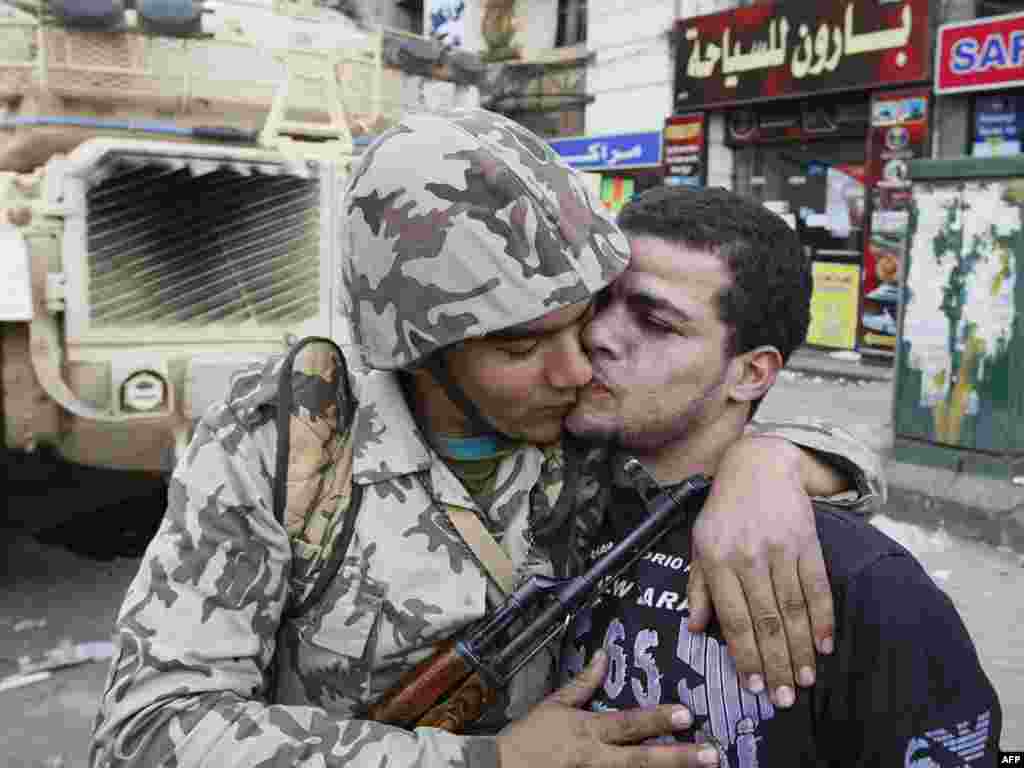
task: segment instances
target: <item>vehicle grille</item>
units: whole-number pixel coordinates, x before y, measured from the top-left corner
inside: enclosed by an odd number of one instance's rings
[[[90,324],[95,328],[152,325],[202,326],[207,324],[272,326],[289,325],[315,316],[318,311],[320,250],[319,181],[283,173],[282,167],[240,163],[231,166],[197,162],[134,162],[122,158],[105,167],[103,179],[94,183],[87,194],[87,228]]]

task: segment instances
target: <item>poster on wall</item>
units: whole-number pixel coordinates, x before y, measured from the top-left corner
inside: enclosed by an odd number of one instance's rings
[[[862,332],[861,345],[890,351],[895,349],[897,332],[897,320],[900,296],[899,283],[905,251],[909,215],[907,211],[876,211],[872,214],[870,232],[865,248],[863,288],[863,302],[861,316]]]
[[[779,98],[865,89],[925,81],[930,77],[929,0],[855,0],[815,3],[798,0],[767,0],[717,13],[677,20],[674,30],[676,44],[675,109],[679,111],[714,108]]]
[[[670,116],[666,120],[663,137],[663,153],[664,181],[667,186],[702,186],[706,183],[705,178],[706,161],[705,118],[703,113]]]
[[[811,319],[806,340],[808,344],[835,349],[853,349],[857,340],[860,269],[858,265],[815,261],[812,266],[813,288],[811,303]]]
[[[904,209],[910,204],[910,184],[908,176],[909,160],[928,156],[930,93],[925,89],[873,93],[871,109],[871,125],[868,137],[868,184],[874,188],[876,209]]]
[[[445,45],[454,48],[462,48],[465,40],[465,28],[466,4],[465,0],[428,0],[424,10],[427,18],[428,37],[440,41]]]
[[[864,240],[864,248],[860,348],[890,352],[895,351],[900,294],[899,281],[906,244],[911,188],[909,177],[909,160],[928,156],[930,92],[923,88],[873,94],[871,111],[872,119],[869,135],[867,180],[872,189],[872,213]]]
[[[602,177],[601,190],[601,200],[607,210],[614,214],[618,213],[634,194],[635,188],[635,181],[631,178],[606,175]]]
[[[995,453],[1020,452],[1024,447],[1014,376],[1014,342],[1020,339],[1020,312],[1024,305],[1020,271],[1020,247],[1024,224],[1021,205],[1024,195],[1020,179],[998,179],[919,181],[915,184],[915,231],[909,247],[902,333],[900,384],[894,425],[897,434],[967,448],[977,448]]]
[[[1024,100],[1018,94],[1012,93],[980,94],[975,99],[975,119],[972,155],[978,157],[1008,156],[1021,154],[1021,134],[1024,129]]]
[[[833,164],[826,169],[826,182],[825,227],[833,238],[846,239],[855,230],[863,229],[865,208],[864,166],[857,164]]]

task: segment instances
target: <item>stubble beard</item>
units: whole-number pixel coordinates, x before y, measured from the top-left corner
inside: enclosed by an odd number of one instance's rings
[[[644,456],[655,455],[667,447],[681,444],[692,438],[702,423],[702,417],[727,381],[729,368],[726,362],[715,380],[677,412],[669,412],[640,422],[638,418],[632,425],[625,414],[629,412],[628,404],[613,394],[611,401],[615,407],[606,411],[602,410],[588,417],[584,402],[585,395],[581,395],[574,410],[567,416],[564,425],[566,430],[578,438]]]
[[[621,447],[639,455],[655,455],[668,447],[684,444],[698,433],[704,421],[703,416],[727,381],[727,366],[715,381],[709,385],[696,397],[690,400],[680,412],[666,414],[661,418],[630,428],[624,421],[620,430],[618,442]]]

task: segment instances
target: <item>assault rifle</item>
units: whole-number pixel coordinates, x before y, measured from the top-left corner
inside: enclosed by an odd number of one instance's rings
[[[690,477],[676,491],[659,487],[637,459],[629,458],[622,469],[646,499],[650,512],[641,523],[578,578],[561,579],[533,576],[492,613],[438,646],[436,652],[411,670],[366,710],[368,719],[409,728],[427,726],[457,733],[479,718],[494,696],[532,657],[563,632],[580,609],[600,597],[602,587],[623,573],[674,527],[689,523],[689,514],[680,514],[688,497],[708,491],[710,480],[701,474]],[[514,626],[531,614],[537,614],[521,630]]]

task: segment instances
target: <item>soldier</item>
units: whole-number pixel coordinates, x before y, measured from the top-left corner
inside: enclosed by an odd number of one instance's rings
[[[595,670],[578,682],[582,695],[598,689],[591,706],[603,710],[683,703],[693,712],[696,740],[717,745],[721,766],[996,766],[1000,725],[999,703],[956,609],[910,554],[855,513],[860,503],[816,500],[816,520],[837,608],[835,653],[820,665],[820,680],[790,708],[780,711],[763,693],[755,696],[739,685],[738,660],[715,623],[704,633],[690,628],[679,582],[690,559],[690,529],[676,528],[614,585],[592,612],[581,614],[570,632],[565,663],[570,672],[579,671],[585,658],[604,648],[611,664],[603,681]],[[627,270],[608,291],[583,336],[595,373],[565,425],[578,436],[609,441],[645,463],[662,486],[671,486],[696,473],[720,476],[721,458],[740,435],[790,353],[806,337],[811,289],[810,265],[794,232],[777,216],[756,203],[726,191],[665,188],[648,192],[624,206],[618,221],[630,239],[632,259]],[[646,507],[637,490],[613,483],[605,526],[593,541],[598,550],[620,539]]]
[[[93,766],[162,765],[426,765],[523,766],[523,747],[558,744],[529,768],[583,761],[601,767],[645,763],[655,768],[696,764],[694,747],[619,747],[688,725],[688,713],[680,706],[624,717],[595,715],[576,708],[573,690],[557,692],[532,714],[526,714],[553,688],[555,653],[537,655],[468,736],[428,729],[407,731],[359,718],[362,709],[442,640],[480,616],[521,578],[571,569],[594,522],[570,513],[576,489],[584,487],[582,453],[561,442],[562,422],[592,371],[578,341],[594,295],[622,272],[629,260],[624,236],[547,146],[515,122],[474,109],[445,116],[410,115],[371,146],[351,176],[344,200],[342,288],[364,370],[347,372],[343,358],[315,343],[296,361],[294,405],[278,402],[278,360],[238,376],[225,403],[207,412],[172,480],[167,516],[147,551],[117,619],[118,647],[96,725],[91,757]],[[805,497],[795,481],[807,462],[824,488],[843,482],[785,440],[753,438],[733,455],[742,474],[705,511],[714,520],[745,494],[770,493],[778,504],[776,539],[762,529],[757,550],[740,552],[725,538],[708,543],[708,574],[728,585],[715,607],[736,625],[735,640],[753,647],[752,672],[762,669],[757,642],[775,667],[764,672],[791,686],[787,632],[805,664],[814,662],[811,631],[795,566],[783,588],[752,608],[772,631],[756,639],[741,585],[768,575],[768,550],[800,555],[817,631],[828,633],[831,607]],[[828,447],[855,471],[856,486],[872,494],[873,467],[857,472],[856,449],[835,438]],[[285,499],[276,505],[274,477],[287,477]],[[291,419],[289,428],[277,430],[278,408]],[[521,718],[515,735],[502,730],[509,721]],[[279,440],[287,434],[292,442],[286,457]],[[791,608],[781,619],[776,602]],[[820,443],[820,430],[804,435]]]

